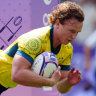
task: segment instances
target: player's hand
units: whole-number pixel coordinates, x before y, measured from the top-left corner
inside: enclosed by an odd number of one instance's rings
[[[60,71],[61,67],[59,65],[56,71],[55,71],[51,77],[51,78],[54,82],[54,85],[58,82],[61,76],[61,72]]]
[[[76,72],[74,66],[70,71],[68,75],[68,80],[71,86],[72,84],[72,86],[78,84],[81,80],[81,74],[79,70],[77,68]]]

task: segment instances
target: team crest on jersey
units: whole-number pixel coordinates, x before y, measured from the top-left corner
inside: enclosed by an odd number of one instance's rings
[[[36,54],[40,51],[41,47],[41,40],[39,39],[35,39],[34,37],[34,39],[27,41],[25,45],[27,50],[30,52],[28,53]]]

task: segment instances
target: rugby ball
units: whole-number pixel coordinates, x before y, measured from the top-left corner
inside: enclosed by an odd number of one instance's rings
[[[32,71],[44,77],[46,77],[50,78],[54,72],[57,68],[58,66],[58,62],[57,58],[55,54],[51,52],[44,52],[42,53],[36,57],[34,62],[31,68]]]

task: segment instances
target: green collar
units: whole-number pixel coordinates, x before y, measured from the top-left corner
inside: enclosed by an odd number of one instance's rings
[[[55,53],[53,54],[58,54],[59,50],[60,52],[61,44],[55,49],[53,47],[53,26],[54,25],[50,26],[50,40],[51,52]]]

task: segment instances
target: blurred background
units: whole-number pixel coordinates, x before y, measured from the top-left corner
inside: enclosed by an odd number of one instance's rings
[[[82,75],[82,81],[77,85],[73,87],[71,91],[65,94],[61,94],[57,91],[55,86],[53,87],[45,87],[41,88],[27,87],[20,85],[19,85],[15,88],[11,88],[9,89],[5,92],[0,95],[3,96],[96,96],[96,0],[0,0],[0,49],[4,50],[9,45],[19,36],[24,33],[29,31],[35,28],[37,28],[48,25],[48,15],[51,11],[53,7],[54,6],[65,1],[70,1],[75,2],[81,6],[85,14],[85,18],[84,25],[82,30],[83,31],[79,33],[76,39],[72,43],[74,48],[74,52],[73,57],[71,63],[71,67],[75,66],[75,67],[81,71]]]

